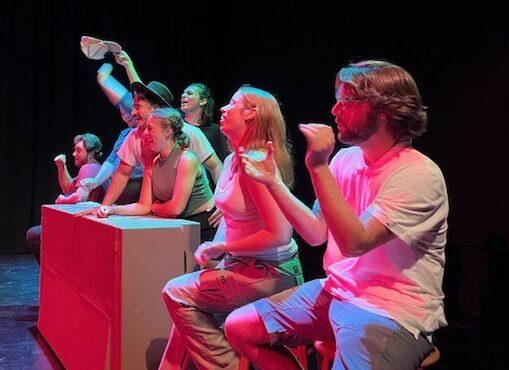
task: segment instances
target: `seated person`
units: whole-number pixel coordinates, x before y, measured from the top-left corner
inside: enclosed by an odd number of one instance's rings
[[[131,116],[131,112],[133,104],[133,99],[132,94],[111,75],[113,67],[109,63],[104,63],[98,71],[97,78],[97,82],[111,103],[119,109],[122,119],[129,126],[120,132],[111,152],[102,165],[100,170],[94,178],[89,178],[81,180],[81,185],[90,191],[103,184],[104,190],[108,188],[110,182],[110,178],[118,167],[120,163],[120,159],[117,154],[128,133],[138,125],[138,121]],[[127,185],[117,200],[117,204],[126,204],[136,202],[139,197],[143,172],[140,163],[134,169],[129,178]]]
[[[213,240],[215,230],[207,221],[211,214],[214,206],[213,195],[203,166],[193,151],[189,150],[187,135],[182,131],[183,121],[179,112],[171,108],[160,108],[151,112],[148,119],[142,146],[144,150],[142,156],[144,163],[144,173],[141,193],[138,202],[125,205],[102,205],[98,212],[98,217],[105,217],[111,214],[128,215],[144,215],[152,213],[162,217],[181,218],[199,222],[201,226],[201,242]]]
[[[267,143],[266,155],[255,157],[248,153],[243,154],[243,163],[246,174],[267,186],[271,195],[297,232],[310,244],[318,245],[328,240],[323,262],[327,276],[245,306],[230,314],[225,324],[227,338],[236,350],[249,358],[251,364],[258,369],[302,369],[293,356],[285,349],[284,344],[301,344],[316,340],[326,340],[336,344],[333,369],[417,369],[425,357],[433,350],[432,333],[445,323],[442,284],[444,271],[448,205],[446,185],[440,168],[427,157],[412,147],[413,140],[425,131],[427,118],[416,83],[408,72],[399,66],[383,61],[363,61],[341,68],[336,79],[336,103],[332,109],[341,142],[352,146],[340,150],[328,163],[336,142],[331,126],[316,123],[298,126],[308,142],[305,161],[317,199],[313,212],[297,199],[284,184],[276,170],[271,143]]]
[[[57,167],[59,184],[63,194],[60,194],[54,202],[58,204],[72,204],[89,200],[92,201],[100,202],[104,194],[104,190],[100,187],[95,190],[89,191],[79,184],[82,179],[95,176],[101,167],[97,159],[101,154],[102,144],[98,137],[92,134],[87,133],[82,135],[77,135],[74,139],[74,150],[73,154],[75,167],[79,168],[78,175],[74,178],[71,177],[67,169],[65,153],[56,156],[54,160]],[[35,257],[38,263],[40,263],[40,247],[41,225],[37,225],[29,229],[26,234],[26,239],[27,245]]]
[[[269,92],[247,86],[240,88],[233,96],[229,104],[221,109],[221,130],[226,136],[235,152],[226,157],[224,169],[216,185],[215,200],[224,215],[213,242],[207,242],[200,245],[195,253],[195,260],[202,265],[207,265],[210,260],[224,254],[223,260],[213,269],[209,268],[174,278],[168,282],[163,291],[163,296],[174,325],[191,357],[199,369],[236,368],[239,362],[239,357],[226,339],[216,317],[224,316],[237,308],[255,300],[295,286],[302,282],[302,271],[298,255],[298,246],[292,238],[292,228],[271,196],[265,185],[260,184],[244,175],[238,152],[242,146],[247,150],[263,150],[266,140],[275,142],[276,163],[288,185],[293,182],[293,171],[291,158],[287,148],[286,127],[278,102]],[[172,333],[159,369],[168,368],[175,358],[180,346],[172,338],[177,338]]]
[[[146,85],[140,82],[134,82],[131,86],[134,97],[134,102],[131,114],[138,123],[137,127],[129,132],[117,153],[120,159],[120,163],[113,176],[102,203],[104,205],[111,205],[116,202],[122,192],[125,188],[130,176],[136,165],[142,164],[142,138],[147,122],[148,117],[150,113],[158,108],[170,107],[170,102],[173,101],[173,96],[166,86],[156,81],[152,81]],[[210,144],[201,130],[184,122],[182,130],[189,138],[189,147],[197,156],[200,161],[206,166],[210,159],[214,162],[213,158],[218,158]],[[216,227],[222,214],[216,210],[212,215],[209,221],[212,226]],[[96,213],[98,208],[94,208],[78,213],[79,216]],[[218,167],[215,167],[214,174],[219,175]],[[222,165],[219,160],[220,168],[222,170]]]

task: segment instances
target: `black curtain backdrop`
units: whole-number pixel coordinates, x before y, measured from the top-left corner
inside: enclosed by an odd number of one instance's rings
[[[335,73],[348,62],[369,58],[382,58],[404,66],[413,74],[429,107],[429,130],[414,145],[439,164],[448,182],[451,209],[449,240],[456,244],[480,246],[493,239],[505,245],[509,235],[507,224],[508,193],[503,180],[507,171],[508,124],[506,112],[508,104],[509,33],[506,25],[507,9],[488,4],[444,13],[443,9],[419,9],[417,4],[395,10],[382,3],[349,5],[339,2],[330,3],[213,1],[205,2],[138,2],[131,6],[125,1],[94,2],[4,1],[1,6],[0,121],[1,180],[0,185],[0,252],[25,252],[25,229],[40,222],[40,205],[54,202],[59,190],[53,158],[59,152],[71,157],[73,136],[90,131],[102,139],[107,154],[123,124],[118,113],[109,103],[96,84],[95,75],[102,62],[86,59],[79,49],[80,36],[85,35],[118,41],[131,56],[143,81],[158,80],[168,84],[176,97],[190,82],[203,81],[213,89],[218,107],[224,105],[240,85],[248,83],[270,90],[280,99],[294,145],[297,174],[296,194],[308,204],[315,198],[303,162],[305,143],[297,129],[298,122],[333,122],[330,110],[334,101],[333,85]],[[114,64],[114,76],[127,83],[123,67]],[[313,250],[302,251],[305,260],[321,262]]]

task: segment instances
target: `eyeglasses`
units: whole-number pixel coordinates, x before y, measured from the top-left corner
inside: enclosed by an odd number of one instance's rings
[[[344,98],[336,100],[336,104],[341,103],[339,104],[346,105],[351,104],[353,103],[358,104],[365,101],[366,99],[367,98],[355,97],[344,97]]]

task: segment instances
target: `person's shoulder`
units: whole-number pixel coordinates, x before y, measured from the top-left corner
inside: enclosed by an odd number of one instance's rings
[[[183,129],[182,127],[183,132],[189,135],[198,135],[203,134],[201,130],[199,128],[184,121],[183,124]]]
[[[94,163],[87,163],[81,166],[80,170],[84,170],[93,169],[100,167],[101,167],[101,164],[97,162],[92,162]]]
[[[179,165],[183,164],[187,166],[197,166],[201,163],[199,159],[195,153],[191,150],[188,149],[184,150],[179,160]]]
[[[93,163],[88,163],[81,166],[78,173],[78,176],[93,177],[99,171],[101,167],[100,163],[95,162]]]
[[[233,158],[234,154],[235,153],[231,152],[225,158],[223,162],[223,169],[229,167],[230,164]]]
[[[195,160],[199,162],[199,160],[195,152],[190,149],[186,148],[188,149],[183,150],[183,152],[181,156],[181,158],[185,158],[187,160]]]
[[[126,139],[124,140],[134,140],[138,139],[140,130],[139,129],[138,127],[135,128],[127,128],[127,129],[131,130],[127,132]]]
[[[335,164],[340,161],[348,161],[357,160],[357,159],[362,157],[362,153],[361,149],[357,146],[351,146],[349,147],[344,147],[339,150],[333,157],[331,160],[331,165]]]
[[[439,166],[431,159],[426,155],[413,148],[407,148],[402,151],[392,170],[391,182],[397,181],[398,182],[413,185],[417,188],[438,189],[442,191],[446,188],[444,176]]]
[[[127,136],[133,129],[129,127],[122,129],[119,133],[117,139],[117,141],[124,141]]]
[[[226,164],[227,162],[231,162],[232,159],[235,153],[233,152],[232,152],[228,154],[225,159],[224,163]]]
[[[429,157],[423,153],[413,148],[409,147],[402,151],[401,160],[400,159],[401,165],[410,171],[418,173],[425,173],[442,176],[442,172],[439,166]]]
[[[124,135],[124,136],[126,135],[134,129],[131,127],[127,127],[123,129],[122,129],[119,134],[119,136]]]
[[[350,146],[348,147],[343,147],[336,153],[335,157],[340,157],[357,156],[363,153],[359,146]]]

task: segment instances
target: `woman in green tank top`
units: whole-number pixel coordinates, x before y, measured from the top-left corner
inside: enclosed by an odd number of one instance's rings
[[[183,218],[199,222],[201,226],[201,241],[208,241],[214,238],[215,229],[209,225],[208,220],[214,207],[213,195],[203,166],[195,154],[187,148],[189,140],[186,134],[182,132],[183,120],[180,112],[172,108],[159,108],[152,112],[149,116],[142,140],[142,153],[144,172],[141,192],[138,202],[124,205],[101,206],[99,214],[105,216],[112,214],[125,215],[146,215],[152,213],[160,217]]]

